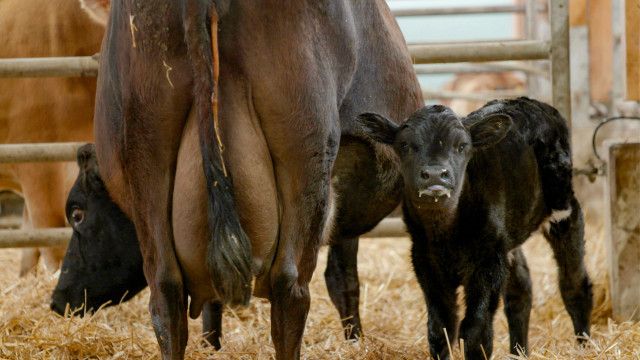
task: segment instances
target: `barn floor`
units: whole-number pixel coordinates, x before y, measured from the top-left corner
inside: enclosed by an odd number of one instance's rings
[[[147,312],[148,291],[119,307],[104,309],[92,317],[64,319],[51,312],[48,306],[50,292],[55,282],[53,276],[45,274],[18,279],[19,250],[2,250],[0,254],[0,333],[0,358],[15,359],[154,359],[158,358],[158,350]],[[426,337],[426,317],[423,299],[408,263],[409,239],[365,239],[360,244],[361,313],[366,333],[365,340],[355,344],[344,341],[337,314],[326,292],[323,276],[326,253],[324,248],[312,284],[312,302],[303,345],[304,357],[310,359],[423,359],[428,357]],[[525,245],[534,280],[534,305],[530,329],[531,359],[640,359],[640,323],[617,323],[610,320],[610,309],[602,230],[590,228],[588,232],[588,267],[594,283],[595,304],[592,337],[586,346],[581,348],[574,344],[570,320],[565,312],[557,289],[555,268],[550,250],[541,236],[537,235]],[[270,359],[274,354],[269,331],[269,303],[255,298],[248,309],[228,310],[225,315],[223,349],[218,353],[200,344],[201,321],[190,321],[190,341],[186,352],[189,359],[213,358],[220,359]],[[508,357],[508,335],[504,314],[500,309],[495,321],[495,359]],[[457,352],[455,359],[462,359]]]

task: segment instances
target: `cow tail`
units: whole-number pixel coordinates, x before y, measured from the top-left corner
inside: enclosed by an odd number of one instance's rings
[[[208,203],[208,222],[211,236],[207,248],[207,266],[212,278],[212,282],[222,302],[234,304],[247,304],[251,295],[251,283],[252,279],[250,242],[242,227],[233,197],[232,180],[225,165],[223,155],[224,147],[219,129],[217,88],[218,82],[218,12],[210,0],[184,0],[183,19],[187,49],[193,72],[193,105],[197,117],[200,140],[200,146],[207,189]]]

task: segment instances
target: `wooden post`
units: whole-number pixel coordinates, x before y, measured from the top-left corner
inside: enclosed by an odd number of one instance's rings
[[[626,66],[627,74],[626,78],[627,88],[627,99],[636,101],[640,101],[640,0],[626,0],[625,6],[626,22],[626,43],[627,61]]]
[[[605,221],[607,242],[606,243],[610,274],[610,285],[613,315],[617,321],[640,320],[640,171],[640,143],[605,142],[608,154],[607,182],[605,184],[605,207],[607,212]]]
[[[613,54],[614,42],[612,23],[612,16],[613,6],[611,0],[588,1],[589,52],[590,80],[590,89],[591,99],[597,101],[606,103],[610,102],[613,83]]]

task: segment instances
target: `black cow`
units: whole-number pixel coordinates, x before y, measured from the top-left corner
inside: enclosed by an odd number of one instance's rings
[[[142,269],[142,257],[133,224],[126,216],[111,200],[102,180],[99,175],[93,145],[85,145],[79,149],[77,159],[80,170],[79,175],[70,191],[66,205],[67,218],[73,229],[73,234],[64,259],[58,283],[52,295],[51,309],[60,314],[64,314],[68,302],[72,310],[79,308],[86,302],[86,310],[96,309],[105,304],[113,305],[129,299],[147,286]],[[127,285],[124,287],[113,288],[113,278]]]
[[[78,150],[77,162],[79,167],[79,174],[67,198],[66,211],[68,222],[72,225],[73,233],[62,266],[60,275],[52,296],[51,309],[61,315],[65,315],[67,308],[71,311],[83,309],[78,315],[82,316],[85,312],[91,313],[99,308],[117,305],[130,299],[148,286],[143,271],[143,261],[133,223],[111,199],[99,174],[94,144],[87,144]],[[220,349],[221,322],[222,306],[219,302],[212,302],[205,305],[202,317],[206,340],[216,348]]]
[[[401,127],[377,114],[369,113],[360,115],[359,120],[364,132],[377,141],[391,145],[400,157],[404,182],[404,218],[413,241],[412,252],[413,265],[428,306],[428,338],[432,356],[449,359],[444,328],[452,340],[458,337],[464,339],[466,359],[490,358],[492,351],[492,321],[502,294],[509,325],[511,353],[516,353],[518,346],[527,349],[528,326],[531,304],[531,279],[520,245],[543,224],[547,224],[543,233],[553,249],[559,268],[560,291],[577,335],[589,336],[592,301],[591,283],[584,266],[583,219],[580,206],[572,190],[572,166],[568,129],[562,116],[551,106],[527,98],[493,101],[466,117],[460,118],[449,108],[437,105],[424,107],[410,117]],[[456,288],[461,285],[465,287],[466,313],[458,332],[456,313]]]

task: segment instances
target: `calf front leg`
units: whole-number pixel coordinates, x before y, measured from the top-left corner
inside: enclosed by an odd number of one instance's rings
[[[475,270],[465,283],[466,312],[460,327],[460,338],[464,340],[465,359],[489,359],[492,353],[493,339],[493,319],[498,305],[502,287],[506,277],[506,256],[499,256],[486,259],[476,266]]]
[[[456,337],[457,323],[457,314],[456,289],[459,284],[448,279],[442,274],[442,270],[437,266],[432,266],[426,254],[426,250],[420,248],[415,241],[412,250],[412,261],[417,279],[423,291],[427,305],[428,319],[427,327],[429,346],[431,355],[434,359],[447,360],[452,356],[449,352],[449,347]]]
[[[330,246],[325,273],[325,280],[330,297],[339,312],[346,340],[354,340],[358,338],[362,335],[362,330],[359,312],[359,284],[357,267],[358,237],[346,239],[338,239]]]

